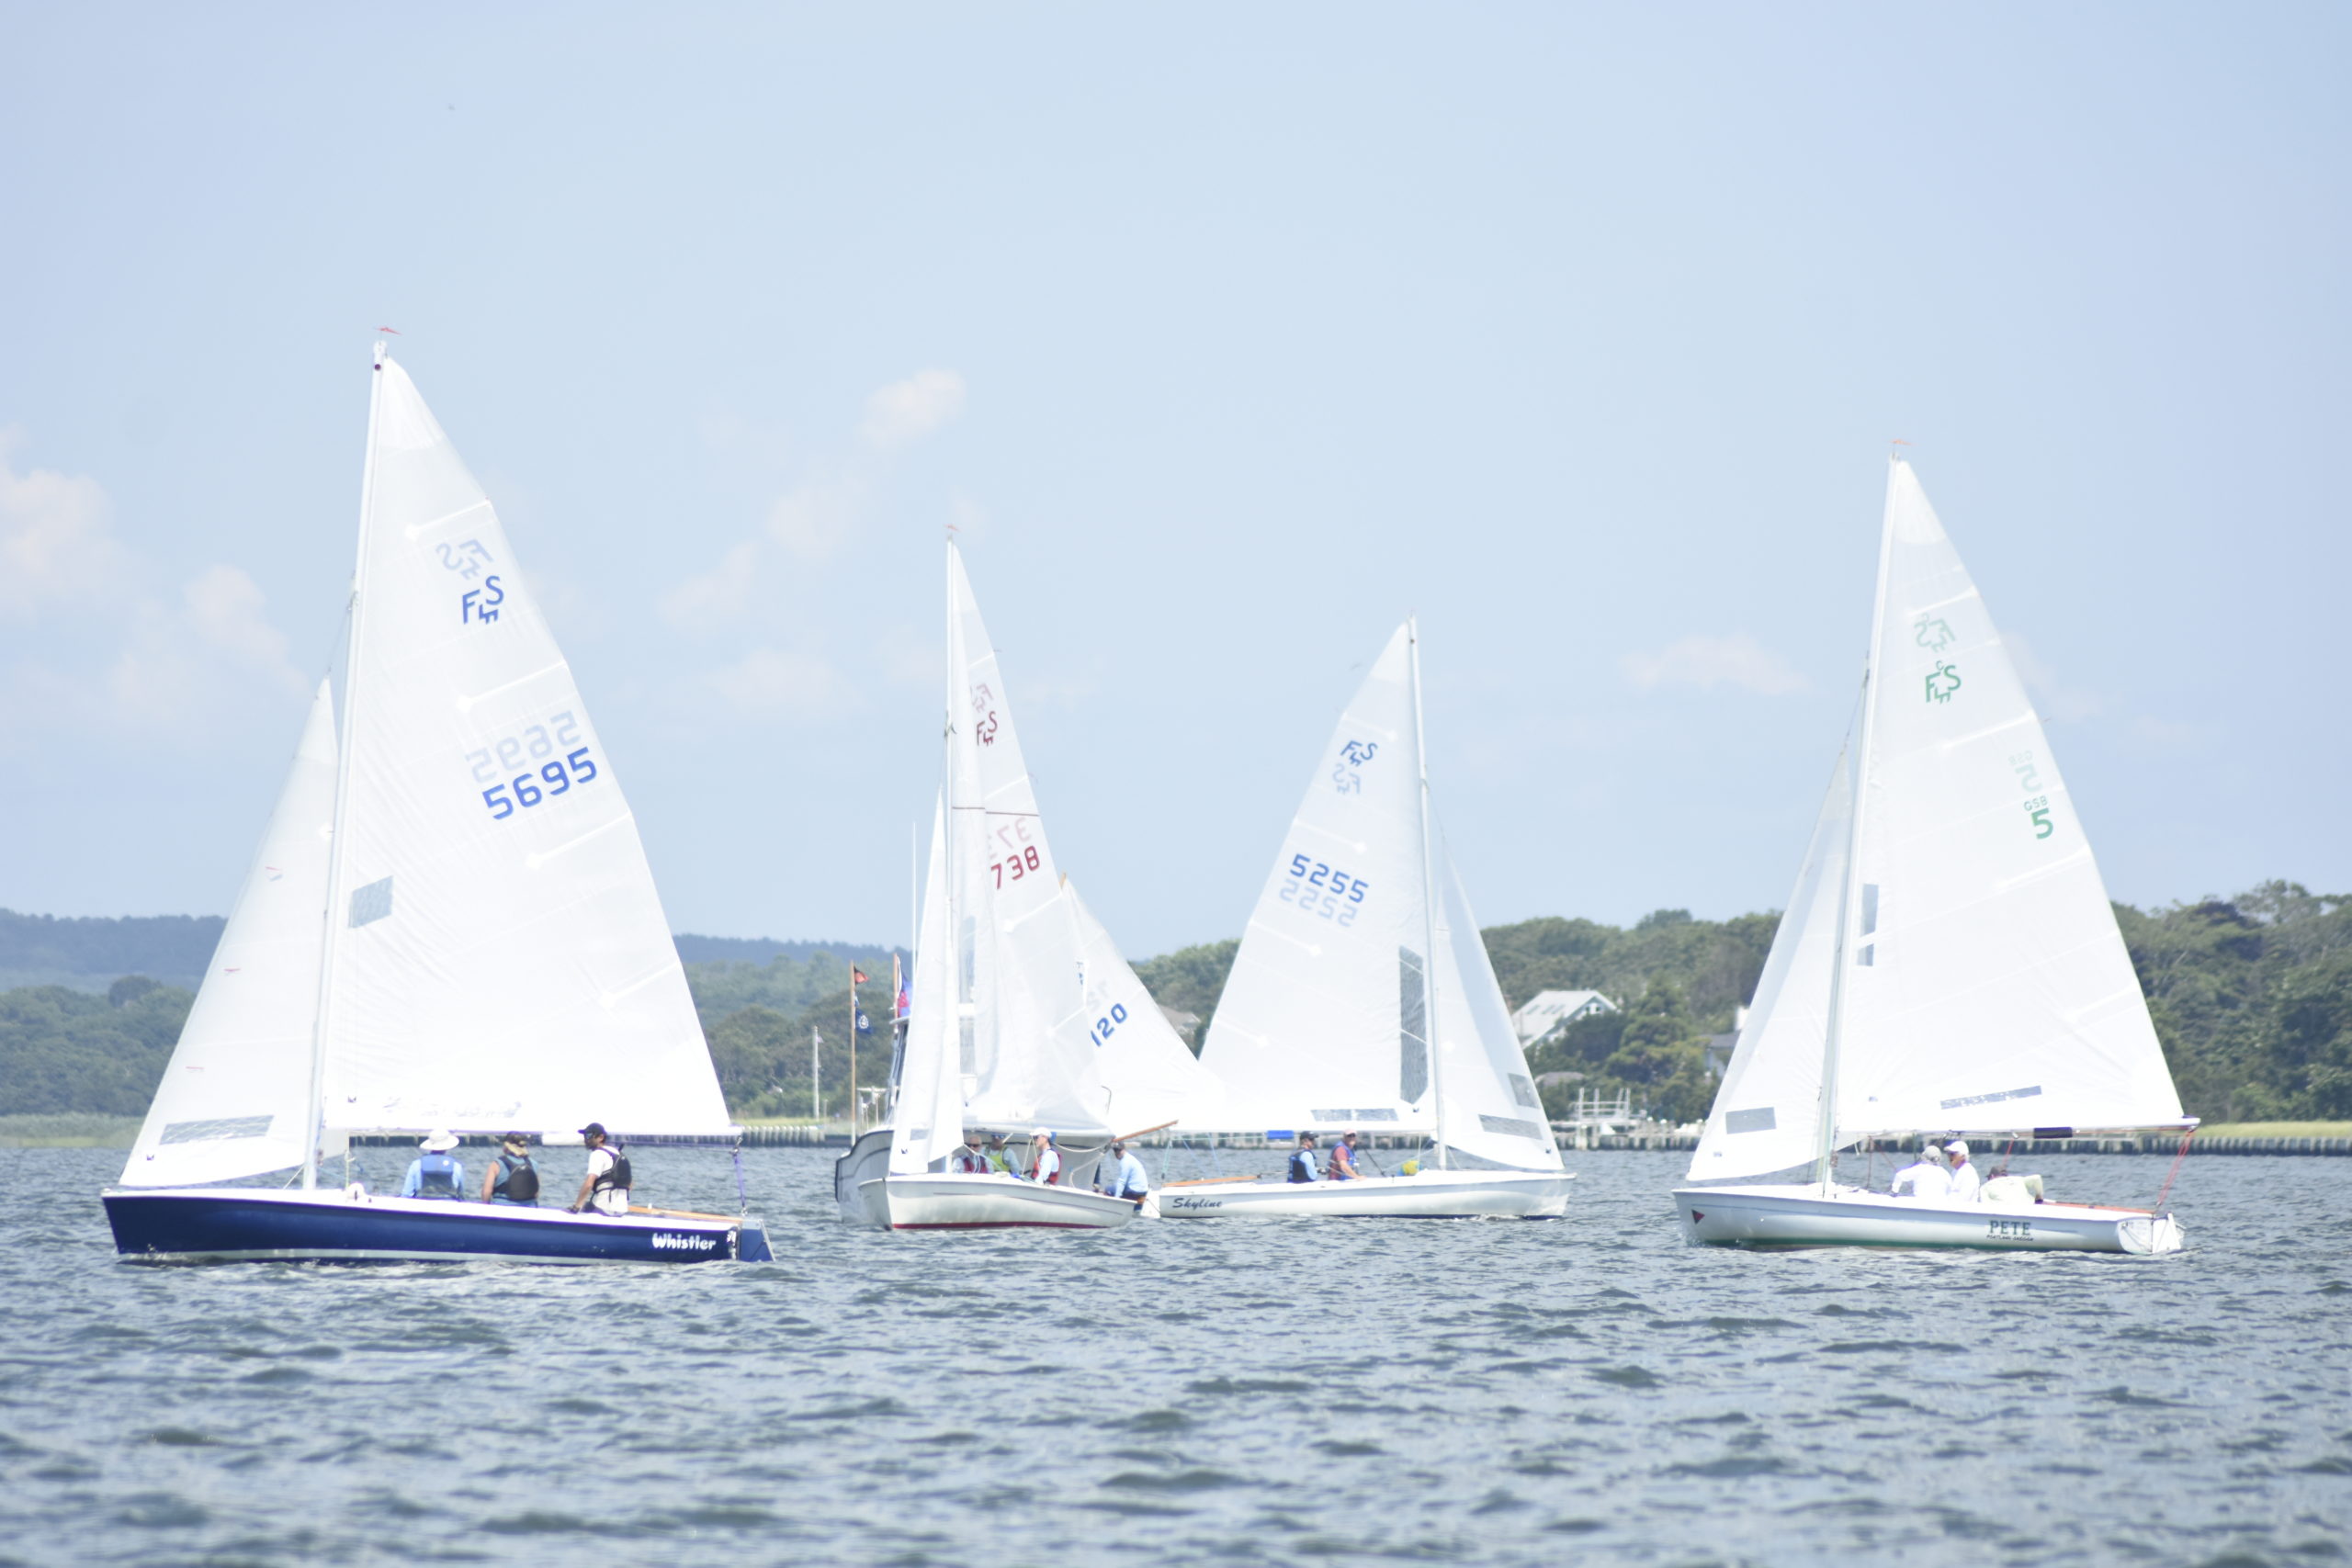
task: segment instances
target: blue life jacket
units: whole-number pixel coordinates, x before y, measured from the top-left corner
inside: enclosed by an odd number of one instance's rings
[[[458,1159],[447,1153],[430,1153],[420,1156],[418,1196],[432,1199],[457,1199],[462,1197],[460,1183],[462,1167]]]
[[[1288,1180],[1293,1183],[1308,1183],[1316,1180],[1314,1157],[1311,1150],[1301,1148],[1292,1154],[1289,1161]]]

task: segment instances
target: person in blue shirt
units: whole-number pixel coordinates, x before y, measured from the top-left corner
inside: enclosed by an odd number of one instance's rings
[[[1359,1179],[1362,1174],[1355,1165],[1355,1152],[1360,1134],[1350,1129],[1334,1145],[1330,1151],[1324,1179],[1334,1181]]]
[[[1140,1160],[1128,1151],[1124,1141],[1115,1141],[1110,1145],[1109,1157],[1102,1162],[1100,1189],[1104,1194],[1125,1199],[1140,1206],[1149,1191],[1147,1173]]]
[[[458,1200],[464,1196],[464,1167],[451,1152],[458,1146],[459,1140],[451,1131],[436,1130],[422,1141],[420,1156],[410,1164],[401,1190],[401,1197],[448,1200]]]
[[[1318,1179],[1315,1152],[1317,1140],[1312,1132],[1298,1134],[1295,1148],[1289,1157],[1287,1167],[1287,1179],[1292,1184],[1311,1183]]]

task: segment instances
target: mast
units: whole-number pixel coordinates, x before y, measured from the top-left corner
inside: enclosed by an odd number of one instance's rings
[[[365,581],[370,521],[373,513],[382,370],[389,347],[379,340],[374,349],[368,418],[364,456],[357,548],[350,596],[342,722],[337,752],[337,773],[331,829],[323,937],[309,1074],[301,1190],[315,1190],[323,1126],[324,1064],[330,1031],[334,976],[342,922],[335,918],[341,905],[353,746],[358,710],[359,659],[366,606]]]
[[[974,1018],[972,998],[966,994],[967,965],[958,895],[962,867],[959,852],[958,761],[956,750],[957,693],[966,676],[961,631],[955,590],[958,553],[951,535],[946,543],[946,685],[942,733],[944,810],[940,828],[946,837],[944,859],[948,971],[944,989],[954,1025],[945,1034],[942,1049],[956,1051],[959,1073],[963,1070],[963,1042]],[[957,1112],[959,1128],[963,1111],[959,1103]]]
[[[1450,1163],[1443,1122],[1445,1111],[1438,1019],[1437,955],[1437,920],[1429,783],[1427,775],[1417,616],[1408,616],[1408,630],[1416,761],[1424,919],[1424,1035],[1435,1116],[1434,1142],[1439,1168],[1448,1168]]]
[[[1870,638],[1861,690],[1861,708],[1832,955],[1832,970],[1823,1064],[1815,1178],[1826,1196],[1832,1183],[1837,1148],[1838,1077],[1843,1043],[1850,929],[1855,891],[1860,882],[1859,849],[1861,841],[1874,728],[1874,686],[1884,626],[1884,609],[1893,536],[1895,458],[1891,458]]]

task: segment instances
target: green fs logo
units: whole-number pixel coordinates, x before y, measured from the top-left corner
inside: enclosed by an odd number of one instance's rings
[[[1928,673],[1924,679],[1926,701],[1936,704],[1948,703],[1963,683],[1955,666],[1947,662],[1939,662],[1934,671]]]
[[[1915,625],[1915,643],[1929,652],[1939,652],[1957,639],[1946,620],[1941,617],[1922,615]]]

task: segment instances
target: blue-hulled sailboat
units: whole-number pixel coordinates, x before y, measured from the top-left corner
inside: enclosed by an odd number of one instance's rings
[[[732,1129],[631,814],[565,662],[516,564],[497,516],[407,376],[380,344],[376,355],[339,736],[331,689],[322,684],[281,796],[119,1184],[102,1195],[119,1253],[144,1261],[504,1259],[542,1263],[764,1261],[770,1252],[757,1219],[667,1211],[571,1214],[551,1179],[541,1207],[401,1198],[347,1181],[354,1134],[524,1131],[565,1138],[590,1120],[611,1123],[621,1139],[725,1136]],[[322,1184],[322,1161],[341,1154],[346,1180]],[[290,1172],[285,1186],[228,1185]]]

